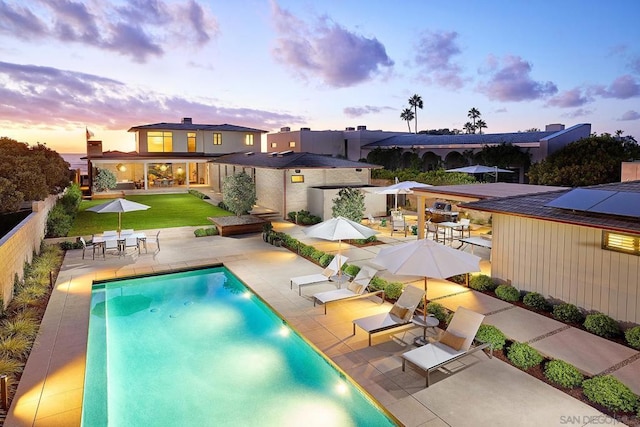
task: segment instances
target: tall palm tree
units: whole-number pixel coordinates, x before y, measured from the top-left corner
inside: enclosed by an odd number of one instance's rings
[[[472,119],[474,127],[475,127],[476,123],[476,119],[478,119],[481,115],[481,114],[477,108],[473,107],[468,111],[468,116],[471,120]],[[474,132],[475,134],[475,130],[474,128]]]
[[[467,134],[474,134],[475,132],[475,125],[470,122],[466,122],[463,127]]]
[[[400,116],[402,120],[407,121],[407,122],[409,133],[411,132],[410,127],[410,123],[415,117],[414,112],[410,109],[412,108],[406,108],[402,111]]]
[[[416,135],[417,133],[417,110],[418,108],[423,109],[423,101],[420,95],[416,94],[415,94],[411,97],[410,97],[408,101],[410,106],[414,108],[415,130]]]
[[[483,128],[487,128],[487,125],[485,121],[481,119],[476,122],[475,127],[479,130],[479,134],[482,134],[482,130]]]

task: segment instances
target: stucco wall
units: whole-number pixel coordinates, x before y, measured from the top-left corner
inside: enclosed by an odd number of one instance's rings
[[[606,314],[618,320],[640,323],[640,257],[608,250],[601,249],[602,231],[599,229],[499,214],[493,214],[492,277],[510,282],[518,289],[538,292],[547,297],[553,297],[589,310],[595,310]]]
[[[19,279],[22,280],[24,273],[24,264],[32,262],[34,252],[37,254],[40,252],[40,246],[45,234],[46,222],[49,210],[54,206],[58,196],[50,196],[44,201],[33,202],[33,212],[19,224],[8,234],[0,240],[0,257],[3,267],[0,271],[0,296],[5,308],[12,298],[13,294],[14,277],[17,273]]]
[[[640,161],[636,161],[634,162],[622,162],[621,171],[621,182],[640,180]]]

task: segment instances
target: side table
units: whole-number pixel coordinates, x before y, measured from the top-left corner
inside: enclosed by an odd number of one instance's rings
[[[412,323],[423,328],[423,337],[418,337],[414,340],[414,344],[421,346],[425,345],[429,342],[426,337],[426,332],[427,328],[432,328],[435,335],[435,327],[439,325],[439,321],[434,315],[428,315],[426,318],[422,315],[418,314],[413,316]]]

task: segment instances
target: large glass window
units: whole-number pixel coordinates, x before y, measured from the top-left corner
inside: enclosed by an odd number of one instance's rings
[[[245,137],[245,145],[249,146],[253,146],[254,144],[254,135],[252,134],[246,134]]]
[[[196,133],[194,132],[187,132],[187,146],[188,152],[195,152],[196,150]]]
[[[147,133],[147,146],[148,152],[173,152],[172,143],[172,132],[151,131]]]
[[[213,133],[213,145],[222,145],[222,134],[220,133]]]

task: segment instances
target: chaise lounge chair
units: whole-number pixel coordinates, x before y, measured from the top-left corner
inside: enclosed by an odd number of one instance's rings
[[[402,369],[404,372],[406,361],[426,372],[426,387],[430,386],[430,372],[440,368],[454,361],[472,353],[483,349],[490,346],[486,343],[480,343],[472,348],[472,344],[476,334],[485,316],[462,307],[458,307],[449,325],[442,335],[439,341],[432,342],[416,349],[403,353]],[[492,357],[492,347],[489,356]]]
[[[369,346],[371,346],[371,340],[372,334],[412,324],[411,320],[415,310],[424,296],[424,290],[414,286],[408,285],[405,288],[399,298],[388,313],[382,313],[366,317],[353,320],[353,335],[356,334],[356,325],[368,333]]]
[[[324,314],[327,314],[327,306],[329,303],[366,297],[378,294],[381,295],[381,303],[384,302],[384,290],[370,290],[369,287],[371,281],[377,272],[377,270],[367,266],[363,266],[353,280],[349,283],[347,287],[318,293],[314,294],[314,308],[318,302],[324,305]]]
[[[298,286],[299,291],[299,295],[301,295],[301,288],[308,285],[325,282],[329,281],[332,276],[336,275],[349,258],[341,255],[336,255],[325,269],[320,273],[295,277],[290,279],[290,286],[292,290],[294,285]],[[338,286],[340,283],[338,280]]]

